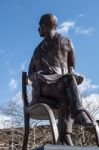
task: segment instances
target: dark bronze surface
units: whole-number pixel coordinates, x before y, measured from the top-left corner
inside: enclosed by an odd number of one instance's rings
[[[52,14],[46,14],[41,17],[39,24],[39,29],[38,29],[40,36],[44,38],[43,39],[39,45],[36,48],[30,62],[28,74],[29,79],[32,81],[32,85],[33,89],[32,94],[32,100],[31,105],[35,104],[36,103],[40,103],[40,98],[45,98],[44,104],[48,104],[46,99],[51,99],[49,100],[54,101],[57,103],[58,111],[58,122],[59,138],[59,142],[62,144],[73,145],[70,135],[72,131],[72,126],[74,122],[75,121],[80,124],[84,125],[91,124],[92,121],[86,112],[82,104],[78,89],[78,84],[81,84],[83,80],[83,77],[76,75],[74,71],[75,67],[75,54],[73,46],[71,40],[66,37],[64,37],[58,33],[56,32],[57,22],[57,18]]]
[[[55,114],[55,117],[57,117],[57,113],[56,113],[59,108],[55,106],[57,106],[57,105],[56,101],[52,101],[52,99],[44,98],[40,98],[40,102],[35,104],[27,103],[28,101],[27,90],[27,86],[29,83],[27,81],[27,76],[26,72],[23,72],[22,75],[22,91],[24,107],[24,126],[25,124],[24,132],[23,145],[22,150],[27,150],[28,139],[29,135],[29,122],[30,118],[37,119],[48,119],[50,120],[51,130],[52,128],[52,133],[53,143],[55,144],[59,144],[59,135],[57,127],[52,111],[52,109]],[[87,111],[83,109],[79,109],[79,111],[85,111],[85,112],[89,117],[92,122],[92,124],[95,130],[96,140],[97,146],[99,146],[99,128],[97,123],[94,119],[88,112],[89,111]],[[68,134],[66,134],[68,140],[71,140],[70,135]],[[44,104],[45,101],[47,101],[47,104]]]
[[[81,99],[78,92],[77,83],[79,84],[82,82],[83,78],[79,76],[75,75],[72,72],[75,67],[75,57],[73,45],[71,41],[67,38],[63,36],[56,32],[57,20],[55,16],[51,14],[46,14],[41,17],[39,24],[39,30],[38,28],[41,37],[43,37],[43,41],[39,44],[35,50],[30,62],[28,74],[29,78],[33,83],[33,101],[38,102],[41,96],[43,97],[50,98],[56,100],[59,106],[58,119],[59,117],[58,126],[59,128],[60,142],[72,145],[72,142],[69,143],[66,134],[70,134],[72,131],[72,125],[74,120],[77,115],[77,111],[79,108],[83,108],[82,104],[81,103]],[[83,121],[85,120],[84,115],[83,117]]]

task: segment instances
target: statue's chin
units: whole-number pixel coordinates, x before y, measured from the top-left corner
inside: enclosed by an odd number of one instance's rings
[[[46,37],[51,38],[53,37],[53,34],[50,32],[46,33],[39,33],[41,38],[42,37],[48,38]]]
[[[40,37],[45,37],[45,35],[41,33],[39,33],[40,35]]]

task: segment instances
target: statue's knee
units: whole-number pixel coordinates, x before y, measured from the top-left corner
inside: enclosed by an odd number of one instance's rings
[[[68,82],[70,83],[74,82],[74,76],[72,74],[68,74]]]
[[[76,85],[77,87],[77,84],[74,76],[70,74],[67,74],[63,79],[63,83],[62,83],[64,88],[67,88],[73,85]],[[65,92],[66,92],[66,91],[65,90]]]

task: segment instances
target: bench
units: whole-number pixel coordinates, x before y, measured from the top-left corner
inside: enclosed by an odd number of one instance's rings
[[[22,72],[22,95],[23,101],[24,117],[24,132],[23,143],[22,150],[27,150],[28,139],[29,135],[29,125],[30,119],[45,120],[49,120],[50,122],[52,132],[53,144],[58,144],[59,134],[56,122],[56,120],[55,118],[59,119],[58,118],[58,106],[55,101],[51,101],[53,100],[47,98],[47,99],[41,97],[39,101],[39,103],[29,104],[28,100],[27,91],[27,86],[29,85],[28,81],[28,77],[26,72]],[[92,124],[95,130],[95,133],[97,146],[99,146],[99,128],[97,123],[94,119],[90,114],[88,111],[84,110],[82,111],[85,111],[88,116],[92,122]],[[44,102],[47,101],[47,103]]]

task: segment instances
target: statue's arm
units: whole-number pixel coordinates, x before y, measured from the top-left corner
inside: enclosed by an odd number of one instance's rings
[[[34,55],[33,55],[30,62],[28,72],[28,77],[31,81],[32,75],[33,77],[33,72],[35,72],[34,57]]]
[[[68,44],[68,46],[69,48],[67,62],[68,66],[68,70],[69,74],[71,71],[72,73],[75,68],[75,52],[74,47],[71,41],[69,39]]]
[[[30,62],[28,72],[28,76],[29,80],[33,82],[34,78],[37,77],[38,77],[38,76],[42,71],[39,70],[38,72],[37,69],[39,65],[40,61],[39,63],[40,59],[40,57],[39,46],[35,49]]]
[[[84,77],[80,75],[75,74],[74,70],[75,68],[75,51],[73,45],[71,41],[69,41],[69,47],[70,49],[68,55],[68,73],[72,73],[75,77],[78,85],[82,83],[84,79]]]

